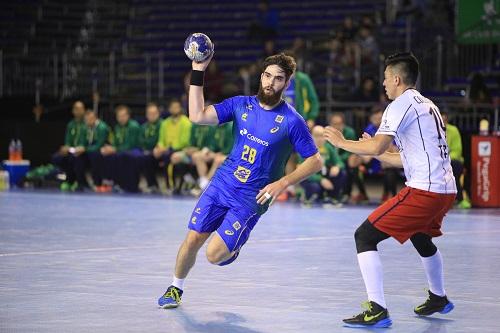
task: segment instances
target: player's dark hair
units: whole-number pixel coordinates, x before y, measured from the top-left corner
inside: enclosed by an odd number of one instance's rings
[[[124,110],[126,111],[128,115],[132,115],[131,114],[130,108],[126,105],[122,104],[120,105],[118,105],[115,109],[115,113],[116,115],[119,111]]]
[[[417,81],[419,73],[419,63],[416,57],[410,52],[403,52],[391,55],[386,58],[385,63],[386,67],[392,66],[397,67],[399,71],[402,76],[401,78],[404,84],[410,86],[414,86]]]
[[[154,107],[159,108],[158,104],[154,102],[148,102],[146,105],[146,109],[150,107]]]
[[[177,103],[181,104],[182,107],[182,104],[180,100],[181,99],[175,98],[173,98],[169,100],[168,106],[169,108],[172,104]]]
[[[262,64],[262,68],[261,72],[263,73],[268,66],[272,65],[276,65],[283,69],[285,73],[286,80],[288,81],[289,79],[294,73],[296,69],[296,63],[294,58],[283,53],[282,53],[267,57]]]
[[[345,124],[345,116],[343,112],[333,112],[329,118],[331,122],[331,119],[336,116],[340,117]]]
[[[75,100],[72,105],[73,106],[78,103],[81,103],[85,110],[85,103],[81,100]]]

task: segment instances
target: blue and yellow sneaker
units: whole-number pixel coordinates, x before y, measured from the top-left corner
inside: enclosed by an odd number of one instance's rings
[[[417,315],[422,316],[427,316],[431,315],[436,312],[443,314],[448,313],[454,309],[454,304],[448,300],[446,296],[439,296],[434,294],[430,291],[428,291],[429,295],[426,301],[422,304],[416,307],[415,307],[414,311]]]
[[[384,328],[392,326],[392,321],[389,317],[388,311],[384,308],[375,302],[369,301],[363,303],[361,306],[367,310],[359,314],[349,318],[343,320],[344,326],[354,328]]]
[[[170,285],[164,295],[158,299],[158,304],[161,308],[165,309],[170,308],[174,308],[178,307],[181,303],[181,297],[184,291],[172,285]]]

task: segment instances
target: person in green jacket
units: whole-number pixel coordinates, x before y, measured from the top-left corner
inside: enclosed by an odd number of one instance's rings
[[[180,188],[174,186],[174,166],[171,162],[171,158],[173,153],[181,150],[189,146],[190,140],[191,128],[192,124],[188,117],[184,113],[181,103],[177,98],[170,101],[168,109],[170,114],[170,116],[161,123],[158,141],[153,151],[153,155],[167,170],[166,177],[168,190],[175,189],[176,193],[180,192]]]
[[[105,122],[99,119],[96,112],[92,110],[88,110],[85,114],[86,132],[86,138],[85,153],[87,157],[96,192],[100,192],[103,191],[102,186],[102,176],[99,167],[99,161],[101,158],[100,149],[105,145],[109,138],[110,134],[110,128]]]
[[[356,171],[357,173],[357,167],[351,167],[350,158],[352,154],[349,152],[339,148],[338,153],[346,168],[347,177],[346,182],[343,193],[344,197],[343,201],[347,202],[351,194],[352,190],[353,176]],[[333,127],[342,133],[347,140],[354,140],[354,141],[358,139],[354,130],[352,127],[346,125],[344,113],[340,112],[335,112],[330,116],[329,125]]]
[[[198,176],[198,186],[201,191],[204,190],[208,185],[210,180],[219,166],[223,163],[227,155],[232,148],[233,143],[232,126],[232,122],[229,122],[217,127],[211,127],[212,131],[210,141],[201,149],[193,153],[192,160],[196,168]],[[194,194],[199,195],[200,191],[195,191]]]
[[[338,153],[338,150],[326,141],[324,137],[324,128],[318,125],[313,127],[312,134],[314,141],[317,146],[322,157],[323,157],[324,165],[321,171],[312,175],[301,183],[305,195],[304,202],[307,206],[321,199],[328,204],[332,203],[340,207],[340,199],[347,177],[344,164]]]
[[[52,163],[60,168],[66,175],[66,180],[62,183],[60,187],[62,191],[74,191],[87,185],[85,178],[80,171],[77,175],[76,170],[81,169],[83,164],[80,156],[85,152],[86,130],[86,126],[84,122],[85,106],[82,101],[74,101],[72,108],[73,119],[67,124],[66,128],[64,144],[60,147],[59,151],[52,156]]]
[[[100,150],[102,157],[103,175],[103,179],[112,180],[117,191],[138,192],[138,188],[140,169],[140,157],[142,153],[141,146],[141,127],[136,121],[130,118],[130,109],[125,105],[118,105],[115,110],[117,123],[114,128],[111,144],[104,145]],[[110,188],[106,187],[106,192]]]
[[[156,172],[158,168],[158,163],[156,159],[153,155],[153,151],[158,141],[161,123],[159,107],[154,103],[148,103],[146,106],[146,117],[147,121],[141,126],[141,144],[143,153],[141,157],[142,163],[142,170],[147,182],[148,190],[149,193],[156,193],[159,191],[156,176]]]
[[[444,111],[441,111],[442,118],[446,129],[446,140],[448,145],[451,164],[456,183],[457,191],[456,201],[459,208],[466,209],[471,209],[471,204],[466,192],[463,188],[463,178],[464,160],[463,156],[461,135],[459,129],[455,126],[449,123],[448,118],[448,113]]]
[[[188,174],[195,177],[203,172],[203,168],[199,168],[202,163],[202,157],[212,155],[212,149],[215,131],[215,128],[211,126],[192,124],[190,138],[190,144],[182,150],[174,152],[171,157],[171,163],[175,169],[175,176],[181,180],[178,186],[182,186],[182,180],[184,175]]]
[[[284,94],[286,101],[295,107],[296,111],[305,119],[310,130],[315,125],[319,112],[320,105],[317,93],[310,77],[305,73],[300,71],[296,71],[295,75],[290,79],[290,83]]]

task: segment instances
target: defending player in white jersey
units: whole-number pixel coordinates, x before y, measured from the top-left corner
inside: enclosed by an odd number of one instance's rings
[[[326,129],[325,136],[328,141],[337,147],[356,154],[374,156],[381,161],[397,167],[403,167],[407,181],[406,186],[394,197],[378,207],[356,231],[355,236],[358,260],[368,296],[366,311],[344,320],[345,326],[354,327],[389,327],[392,323],[388,313],[383,290],[383,269],[377,249],[378,243],[390,237],[396,238],[401,244],[410,239],[420,256],[429,283],[429,295],[426,301],[414,309],[415,314],[426,316],[436,312],[447,313],[455,307],[447,298],[444,286],[442,256],[432,241],[432,237],[443,235],[440,230],[443,217],[452,206],[457,192],[449,157],[444,125],[439,110],[434,103],[420,94],[415,88],[419,72],[419,63],[412,53],[400,53],[387,57],[384,84],[387,95],[393,102],[389,104],[384,112],[381,125],[375,136],[371,137],[365,133],[360,141],[346,140],[340,131],[330,127]],[[386,151],[394,140],[397,145],[400,153],[391,153]]]

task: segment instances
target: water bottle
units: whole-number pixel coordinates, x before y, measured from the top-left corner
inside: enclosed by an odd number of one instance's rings
[[[13,138],[10,142],[9,147],[9,160],[12,161],[15,159],[15,154],[16,146],[15,141]]]
[[[16,142],[17,161],[18,159],[19,161],[23,159],[23,150],[22,143],[20,139],[19,138]]]

